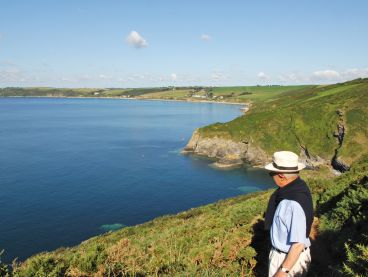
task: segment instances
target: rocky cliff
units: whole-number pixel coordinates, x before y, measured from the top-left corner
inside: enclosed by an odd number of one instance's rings
[[[252,141],[247,141],[239,142],[228,139],[226,139],[215,137],[202,137],[198,128],[196,129],[188,143],[182,152],[184,154],[188,154],[190,153],[216,159],[216,161],[213,165],[220,168],[224,168],[233,167],[244,164],[248,164],[254,166],[259,166],[263,167],[266,163],[271,161],[271,154],[268,154]],[[307,148],[300,146],[300,161],[306,164],[308,168],[315,168],[321,165],[328,165],[330,162],[318,156],[313,156],[309,154]]]
[[[263,166],[270,158],[263,150],[256,146],[251,142],[237,142],[232,140],[215,137],[202,137],[199,130],[196,129],[186,147],[184,148],[183,153],[193,153],[197,155],[205,156],[211,158],[215,158],[217,161],[213,164],[218,167],[231,167],[246,163],[256,166]]]

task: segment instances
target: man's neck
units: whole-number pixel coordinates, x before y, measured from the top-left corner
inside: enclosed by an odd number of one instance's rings
[[[294,176],[296,177],[291,177],[287,179],[281,184],[280,183],[279,187],[282,188],[288,185],[300,177],[298,176]]]

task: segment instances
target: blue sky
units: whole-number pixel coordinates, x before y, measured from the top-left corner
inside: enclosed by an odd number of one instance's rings
[[[268,1],[164,0],[65,0],[61,1],[39,0],[0,0],[0,87],[13,86],[96,87],[137,87],[179,85],[239,85],[332,83],[362,77],[368,77],[368,1],[349,1],[345,0],[325,1]]]

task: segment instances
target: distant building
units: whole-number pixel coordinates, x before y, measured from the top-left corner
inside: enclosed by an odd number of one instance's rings
[[[206,98],[206,96],[204,95],[199,95],[195,94],[191,96],[194,98]]]

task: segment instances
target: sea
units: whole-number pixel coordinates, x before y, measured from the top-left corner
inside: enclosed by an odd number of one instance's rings
[[[0,251],[4,249],[1,260],[9,263],[16,258],[21,261],[39,252],[75,245],[93,236],[128,226],[139,224],[163,215],[172,214],[234,196],[272,188],[271,180],[264,170],[244,167],[231,170],[221,170],[211,167],[212,160],[181,153],[196,128],[218,122],[230,121],[241,115],[240,106],[211,103],[198,103],[118,99],[27,98],[0,98]]]

